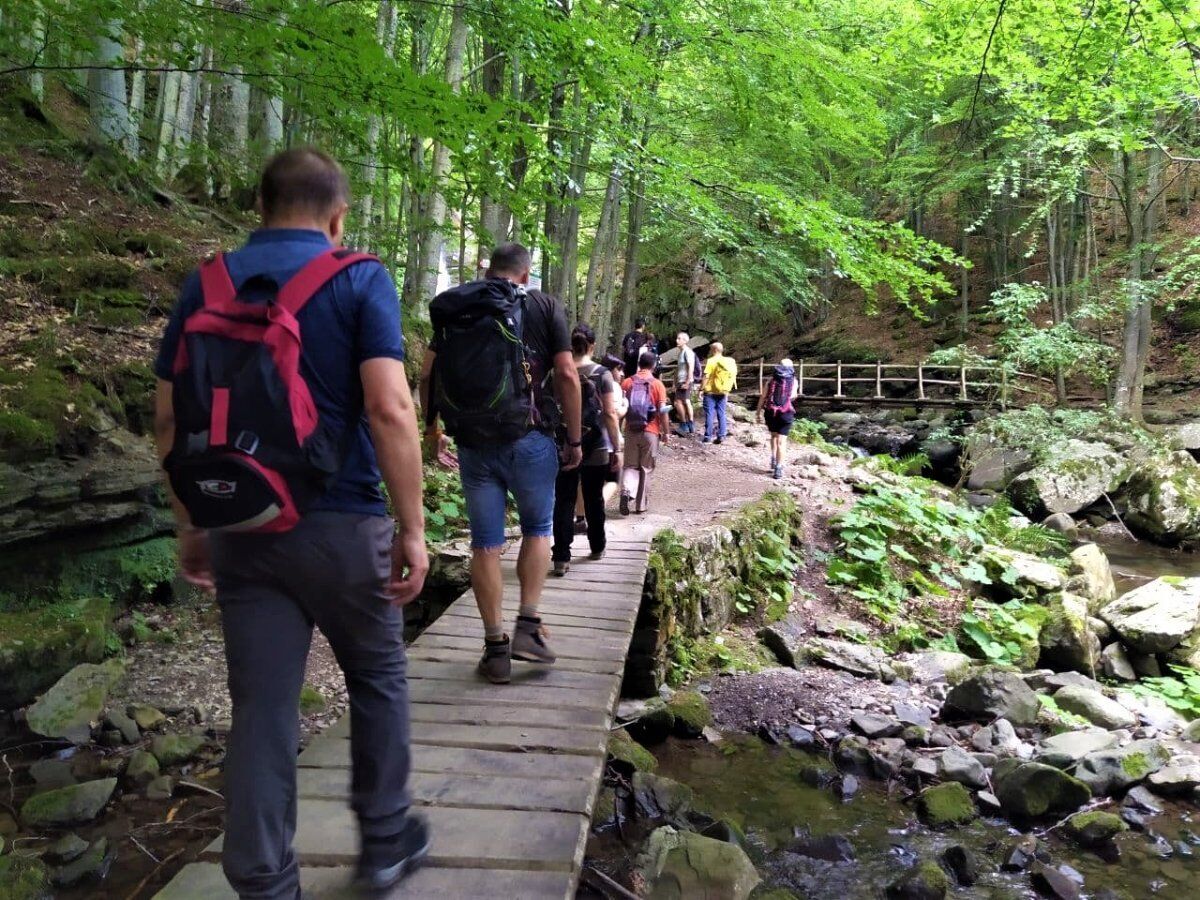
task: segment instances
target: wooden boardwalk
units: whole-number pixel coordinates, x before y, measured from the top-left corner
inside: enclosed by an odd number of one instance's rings
[[[611,520],[607,555],[602,561],[587,561],[586,538],[577,537],[573,550],[578,556],[566,578],[548,580],[541,611],[559,658],[554,668],[514,662],[513,684],[495,687],[477,678],[474,669],[481,651],[481,627],[471,591],[462,596],[410,646],[408,655],[412,710],[413,800],[430,822],[434,839],[428,864],[388,896],[394,900],[481,898],[573,898],[604,762],[604,749],[619,693],[624,662],[637,613],[654,529],[646,519]],[[299,817],[296,846],[305,898],[353,898],[348,886],[357,851],[357,828],[348,806],[350,766],[347,717],[313,740],[298,758]],[[162,900],[223,900],[235,897],[219,869],[220,838],[157,895]],[[505,556],[505,609],[508,628],[516,617],[515,546]]]

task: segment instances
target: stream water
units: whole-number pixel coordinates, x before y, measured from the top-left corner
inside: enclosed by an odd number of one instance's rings
[[[809,786],[804,777],[814,766],[814,757],[800,751],[770,746],[755,737],[728,734],[721,743],[670,740],[653,749],[659,763],[657,773],[692,787],[695,811],[732,823],[745,834],[744,846],[768,886],[783,888],[806,900],[880,898],[902,870],[919,860],[936,859],[948,847],[961,844],[981,856],[984,875],[975,886],[952,888],[953,897],[998,900],[1039,897],[1027,872],[1000,872],[999,862],[1008,846],[1022,834],[1004,819],[981,819],[966,827],[938,833],[921,825],[903,787],[868,782],[846,803],[828,789]],[[1081,897],[1132,900],[1140,898],[1200,899],[1200,810],[1195,805],[1164,803],[1164,811],[1145,832],[1129,831],[1116,839],[1120,857],[1115,863],[1068,843],[1051,830],[1041,836],[1052,863],[1073,870],[1082,884]],[[1200,576],[1200,555],[1186,554],[1142,542],[1105,538],[1099,541],[1111,560],[1120,594],[1162,575]],[[643,833],[634,822],[621,829],[594,834],[588,848],[589,862],[619,880],[631,871]],[[798,851],[804,843],[831,851],[847,844],[806,840],[840,835],[852,849],[853,859],[819,859]]]

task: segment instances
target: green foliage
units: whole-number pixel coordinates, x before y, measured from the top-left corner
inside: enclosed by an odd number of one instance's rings
[[[1038,319],[1045,316],[1051,299],[1039,283],[1028,284],[1011,283],[994,292],[989,301],[991,308],[1005,328],[995,341],[1000,363],[1011,371],[1030,371],[1048,376],[1060,371],[1064,377],[1080,374],[1100,385],[1109,378],[1115,352],[1083,329],[1080,324],[1110,318],[1112,311],[1094,303],[1082,306],[1063,321],[1047,326],[1038,325]]]
[[[1036,663],[1038,654],[1038,638],[1042,624],[1049,615],[1044,607],[1012,600],[1000,605],[975,599],[962,614],[959,629],[961,636],[958,644],[965,651],[994,663],[1028,668]]]
[[[1169,444],[1159,435],[1118,416],[1109,410],[1055,409],[1049,410],[1037,404],[1024,409],[1007,411],[990,417],[975,428],[972,439],[985,440],[992,437],[999,446],[1024,448],[1032,454],[1034,463],[1045,461],[1057,446],[1070,439],[1105,442],[1118,441],[1151,453],[1170,452]]]
[[[1160,699],[1170,706],[1191,718],[1200,717],[1200,672],[1189,666],[1171,665],[1170,668],[1174,675],[1144,678],[1130,687],[1132,691],[1141,695]]]
[[[431,464],[425,466],[424,499],[427,538],[433,544],[440,544],[461,536],[467,529],[466,509],[458,473]]]
[[[883,454],[871,457],[864,457],[853,462],[851,466],[864,466],[883,471],[899,476],[918,476],[931,465],[928,455],[922,452],[918,452],[899,457]]]
[[[969,583],[986,585],[992,581],[976,556],[985,544],[1023,547],[1055,545],[1047,530],[1037,526],[1017,527],[1010,524],[1011,510],[1003,503],[984,512],[967,505],[946,488],[924,479],[895,477],[869,486],[854,506],[833,519],[842,544],[838,556],[831,560],[826,571],[831,584],[844,588],[881,621],[890,624],[907,612],[920,611],[916,600],[943,598],[962,593]]]
[[[1058,724],[1075,728],[1091,726],[1091,722],[1084,717],[1061,708],[1052,695],[1038,693],[1037,697],[1042,709],[1054,719]]]

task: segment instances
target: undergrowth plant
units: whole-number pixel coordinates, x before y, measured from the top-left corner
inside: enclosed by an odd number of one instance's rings
[[[1132,691],[1142,696],[1158,698],[1174,709],[1192,718],[1200,717],[1200,671],[1188,666],[1172,665],[1168,667],[1176,674],[1165,676],[1144,678],[1131,687]]]
[[[458,474],[434,465],[426,465],[424,475],[424,501],[427,539],[434,544],[443,543],[465,533],[468,527],[465,503]]]
[[[848,510],[835,517],[834,523],[842,542],[841,553],[830,561],[827,570],[828,580],[862,602],[869,612],[884,624],[894,624],[907,613],[919,612],[922,599],[949,598],[962,592],[967,584],[986,585],[993,583],[979,556],[984,545],[995,544],[1052,556],[1065,552],[1067,541],[1039,525],[1014,524],[1012,510],[1002,503],[982,511],[957,501],[944,487],[921,478],[889,479],[867,486],[865,494]],[[991,638],[1003,648],[1006,643],[1001,630]]]

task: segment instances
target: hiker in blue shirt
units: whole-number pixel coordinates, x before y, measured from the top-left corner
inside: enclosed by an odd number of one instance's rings
[[[226,833],[221,854],[225,874],[241,898],[300,898],[299,868],[292,846],[296,825],[296,759],[299,741],[298,706],[314,624],[322,630],[345,673],[351,712],[352,803],[363,839],[357,878],[366,889],[383,889],[402,879],[428,852],[429,836],[425,821],[409,812],[409,715],[402,607],[420,593],[428,568],[423,519],[421,455],[415,411],[403,365],[400,309],[393,282],[377,259],[357,256],[324,282],[316,281],[292,320],[284,301],[285,287],[299,273],[307,273],[341,243],[350,196],[347,178],[335,160],[312,148],[286,150],[268,162],[259,184],[263,223],[242,248],[219,257],[186,280],[158,353],[155,429],[159,452],[177,485],[178,466],[196,441],[245,465],[245,471],[268,471],[280,485],[284,474],[271,472],[267,455],[274,415],[287,415],[268,403],[256,422],[232,421],[228,407],[238,409],[237,384],[212,388],[212,427],[186,431],[179,401],[213,373],[213,360],[194,357],[196,324],[204,320],[216,342],[254,341],[255,321],[297,323],[299,357],[283,375],[287,401],[299,386],[311,403],[303,410],[329,439],[324,449],[332,464],[327,488],[296,514],[297,520],[264,532],[207,531],[196,526],[191,507],[173,491],[182,574],[193,584],[215,593],[222,617],[233,717],[225,762]],[[236,502],[254,478],[198,481],[199,490]],[[263,338],[263,365],[285,359],[278,346]],[[209,289],[219,281],[226,293],[218,300]],[[386,483],[393,519],[379,484]]]

